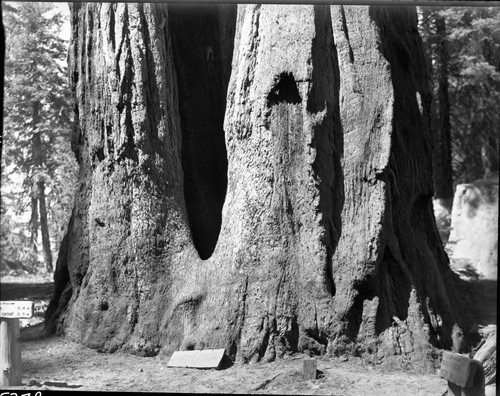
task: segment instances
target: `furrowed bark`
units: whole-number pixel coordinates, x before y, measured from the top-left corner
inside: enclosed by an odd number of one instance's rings
[[[450,269],[435,226],[432,209],[431,137],[429,127],[430,93],[414,8],[347,7],[319,5],[241,5],[237,8],[212,6],[203,11],[176,5],[74,4],[70,58],[70,78],[74,93],[76,118],[73,145],[80,164],[80,186],[69,229],[58,260],[56,293],[48,317],[50,326],[87,345],[110,352],[123,347],[142,354],[169,353],[177,349],[225,348],[230,356],[241,362],[269,361],[293,351],[370,354],[389,361],[395,355],[431,371],[432,346],[451,348],[455,319]]]
[[[239,7],[232,75],[229,90],[225,126],[228,155],[228,191],[224,208],[221,234],[212,259],[214,268],[210,270],[221,287],[217,294],[210,298],[200,312],[211,311],[223,306],[224,313],[213,330],[206,324],[207,339],[219,339],[239,361],[271,360],[289,350],[312,349],[318,353],[326,349],[326,334],[322,322],[331,311],[332,296],[335,292],[327,264],[338,239],[339,211],[342,201],[340,155],[335,142],[340,135],[335,76],[337,72],[328,6],[305,6],[249,5]]]
[[[339,352],[350,346],[359,354],[377,352],[378,357],[387,359],[397,354],[426,370],[432,370],[426,358],[433,354],[430,345],[450,349],[452,329],[457,320],[450,297],[455,296],[447,258],[440,243],[433,216],[431,199],[433,195],[431,157],[432,144],[429,125],[431,95],[421,40],[417,32],[417,20],[415,10],[409,7],[396,9],[379,7],[333,7],[333,23],[340,63],[341,97],[341,115],[344,131],[344,173],[346,189],[342,233],[333,261],[337,290],[336,316],[338,329],[330,346]]]
[[[73,37],[70,51],[71,77],[76,103],[75,112],[77,116],[74,146],[80,163],[80,189],[76,202],[72,228],[69,232],[68,270],[73,292],[69,307],[63,317],[66,335],[94,347],[113,350],[126,344],[147,354],[156,352],[157,344],[155,340],[165,306],[157,300],[170,301],[170,279],[183,268],[174,264],[197,260],[191,241],[183,198],[179,118],[177,113],[176,90],[165,7],[145,4],[83,4],[73,6]]]

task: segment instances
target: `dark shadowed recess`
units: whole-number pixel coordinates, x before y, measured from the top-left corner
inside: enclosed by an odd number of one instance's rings
[[[342,221],[341,216],[344,204],[345,195],[344,188],[344,173],[341,163],[344,153],[344,144],[343,133],[340,115],[339,93],[340,87],[340,73],[337,55],[335,51],[331,51],[330,56],[325,56],[323,48],[334,48],[330,6],[324,5],[314,5],[314,16],[317,33],[313,42],[312,53],[313,70],[312,81],[312,86],[307,105],[307,111],[311,113],[322,113],[327,105],[327,113],[323,122],[314,127],[314,138],[317,148],[317,157],[313,164],[314,171],[319,179],[320,199],[319,208],[322,214],[322,225],[325,230],[323,241],[326,247],[327,255],[325,265],[325,286],[333,297],[336,293],[336,287],[332,272],[332,257],[335,251],[342,232]]]
[[[223,126],[226,103],[226,94],[230,75],[236,20],[236,5],[201,5],[173,4],[168,6],[169,16],[169,26],[172,39],[173,55],[178,84],[178,99],[182,137],[182,164],[184,175],[184,190],[187,212],[194,244],[201,258],[208,259],[215,249],[221,226],[221,217],[227,186],[227,156]]]
[[[68,270],[68,261],[70,233],[72,229],[75,216],[74,217],[74,209],[68,226],[68,230],[64,236],[61,243],[55,270],[54,275],[53,295],[45,313],[45,331],[49,334],[54,334],[56,331],[57,320],[62,312],[65,310],[73,291]]]
[[[284,103],[297,104],[302,102],[293,74],[289,72],[283,72],[278,76],[276,77],[272,88],[269,93],[267,97],[267,106],[270,107],[279,103],[286,102]]]

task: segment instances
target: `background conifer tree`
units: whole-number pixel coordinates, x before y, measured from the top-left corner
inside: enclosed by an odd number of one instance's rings
[[[38,265],[38,251],[42,251],[45,271],[53,271],[53,254],[63,231],[73,199],[76,165],[71,151],[69,134],[71,129],[69,94],[66,71],[67,42],[59,36],[64,19],[60,12],[51,3],[3,3],[3,14],[6,36],[4,107],[4,131],[2,155],[2,267],[18,267],[21,262],[24,268],[32,270]],[[30,213],[28,224],[22,222],[22,215]],[[37,241],[41,232],[41,249]],[[7,207],[16,209],[8,212]]]

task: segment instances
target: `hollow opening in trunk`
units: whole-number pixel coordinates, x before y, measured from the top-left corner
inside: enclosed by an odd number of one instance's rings
[[[182,166],[184,174],[184,194],[187,213],[194,245],[201,259],[208,259],[214,251],[220,232],[222,220],[222,209],[225,199],[227,184],[227,156],[223,126],[226,103],[226,95],[230,74],[227,64],[232,57],[236,11],[235,7],[222,10],[215,6],[197,7],[187,7],[175,5],[169,7],[169,24],[172,41],[174,63],[176,71],[178,91],[178,102],[182,135]],[[222,27],[226,27],[229,33],[222,37],[220,32]]]
[[[298,104],[302,102],[297,86],[295,79],[292,73],[288,72],[283,72],[275,78],[274,84],[269,93],[267,97],[267,106],[270,107],[279,103],[283,102],[293,104]]]

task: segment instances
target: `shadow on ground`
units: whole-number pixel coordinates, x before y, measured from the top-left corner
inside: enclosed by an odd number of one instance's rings
[[[29,283],[25,284],[17,283],[1,283],[0,299],[4,301],[7,300],[49,300],[52,296],[54,289],[54,285],[51,281],[50,283]]]
[[[471,347],[473,348],[481,341],[482,337],[480,333],[482,328],[491,325],[496,325],[497,321],[497,280],[483,279],[470,267],[466,266],[462,268],[453,268],[455,275],[455,287],[458,293],[459,299],[458,305],[459,311],[464,316],[462,319],[467,325],[466,331],[470,334],[468,338]]]

